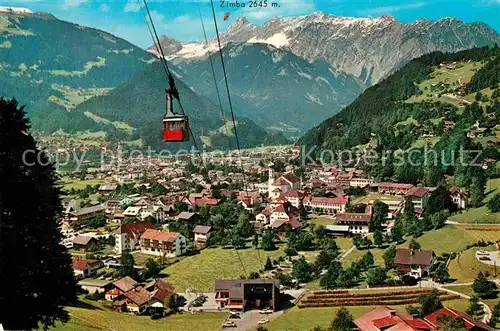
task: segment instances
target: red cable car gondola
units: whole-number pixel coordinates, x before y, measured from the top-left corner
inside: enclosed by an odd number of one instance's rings
[[[163,131],[163,138],[164,142],[180,142],[189,140],[189,124],[188,117],[184,115],[173,113],[173,102],[171,94],[168,90],[167,92],[167,98],[166,113],[163,119],[164,130]]]

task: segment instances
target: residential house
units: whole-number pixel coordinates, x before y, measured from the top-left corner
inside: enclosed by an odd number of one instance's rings
[[[152,223],[148,222],[140,223],[124,224],[120,225],[114,232],[115,238],[115,252],[118,254],[122,254],[126,250],[132,251],[135,250],[140,249],[140,236],[148,229],[153,229],[154,227]]]
[[[128,291],[121,294],[117,297],[113,303],[113,307],[118,311],[123,312],[133,312],[140,315],[146,312],[150,304],[150,293],[140,286],[137,286]]]
[[[282,195],[290,204],[296,208],[300,208],[300,207],[305,196],[305,195],[304,191],[298,190],[291,190],[286,192]]]
[[[280,300],[280,284],[279,280],[273,279],[224,279],[224,280],[215,280],[215,300],[219,308],[224,309],[234,309],[243,311],[249,309],[259,309],[268,308],[272,310],[279,308]]]
[[[173,285],[166,280],[157,278],[144,285],[144,289],[150,293],[150,306],[153,307],[164,308],[169,298],[175,293],[175,289]],[[156,305],[159,303],[161,305]]]
[[[140,218],[140,214],[142,207],[140,206],[129,206],[124,210],[123,215],[126,217],[131,217],[139,219]]]
[[[112,284],[112,288],[107,291],[105,295],[105,299],[109,301],[111,301],[115,299],[122,294],[129,291],[139,285],[138,284],[133,278],[127,276],[113,282]]]
[[[101,185],[98,190],[99,193],[106,195],[108,195],[112,193],[117,190],[117,185]]]
[[[94,237],[88,236],[79,235],[74,238],[72,242],[73,244],[73,249],[78,250],[83,253],[85,253],[91,245],[97,245],[97,241]]]
[[[196,225],[193,231],[194,235],[194,241],[197,246],[204,246],[209,238],[212,232],[212,226]]]
[[[432,265],[435,261],[435,255],[433,251],[429,250],[421,250],[402,248],[397,248],[394,262],[396,271],[401,275],[408,275],[415,278],[424,278],[429,276],[429,271]]]
[[[435,329],[433,325],[423,319],[412,316],[385,306],[382,306],[363,315],[355,319],[354,323],[359,331],[387,331],[391,330],[398,331],[434,331]]]
[[[418,210],[423,211],[425,208],[428,202],[429,198],[429,189],[424,187],[415,187],[415,186],[411,188],[407,194],[407,198],[411,200],[413,204],[416,211]]]
[[[186,238],[181,234],[173,232],[165,232],[151,229],[147,229],[143,234],[140,239],[141,252],[145,254],[149,254],[159,256],[172,257],[176,257],[181,255],[186,252]]]
[[[304,207],[310,210],[320,213],[329,214],[333,215],[334,214],[341,213],[345,212],[347,206],[349,202],[349,197],[345,195],[341,195],[338,197],[333,198],[325,197],[317,197],[309,196],[304,198],[303,203]]]
[[[447,316],[453,319],[462,319],[466,328],[473,331],[492,331],[497,330],[482,322],[475,320],[471,316],[467,314],[448,307],[444,307],[432,313],[425,316],[425,320],[427,321],[437,328],[443,324],[439,321],[441,317]]]
[[[460,209],[467,209],[468,207],[469,196],[467,192],[463,191],[462,191],[454,186],[453,185],[450,189],[450,195],[453,203]]]
[[[390,194],[403,195],[407,195],[408,193],[414,186],[413,184],[398,183],[386,182],[380,182],[382,183],[378,183],[378,192],[382,194]]]
[[[187,223],[192,224],[196,224],[199,218],[199,214],[198,213],[186,212],[182,212],[177,215],[176,220],[179,222]]]
[[[79,211],[70,212],[68,216],[69,216],[69,222],[71,223],[75,222],[76,223],[82,223],[91,218],[101,216],[105,216],[106,208],[104,205],[98,205],[94,206],[80,209]]]
[[[354,234],[369,233],[371,229],[370,228],[371,221],[373,216],[373,209],[371,205],[367,205],[364,213],[349,213],[345,212],[337,214],[336,219],[337,225],[345,225],[349,226],[349,231]]]
[[[444,131],[446,131],[453,128],[454,127],[456,123],[453,121],[444,121]]]
[[[72,261],[72,267],[76,278],[84,278],[88,277],[94,273],[97,270],[103,266],[103,264],[101,261],[97,260],[81,258],[73,258]]]

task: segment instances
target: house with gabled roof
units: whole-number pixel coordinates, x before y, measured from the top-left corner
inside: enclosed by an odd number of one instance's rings
[[[355,319],[354,323],[359,331],[387,331],[391,330],[398,331],[434,331],[435,329],[433,325],[423,319],[417,318],[393,309],[389,307],[383,306],[369,312]]]
[[[429,272],[431,268],[435,261],[435,256],[434,252],[430,250],[426,250],[401,248],[397,248],[395,257],[394,261],[396,270],[399,275],[408,275],[415,278],[429,277]]]
[[[492,331],[496,330],[496,329],[480,321],[475,320],[471,316],[467,314],[448,307],[444,307],[432,313],[425,316],[425,320],[427,321],[437,328],[438,328],[443,324],[439,321],[443,316],[447,316],[454,319],[459,319],[463,320],[465,326],[468,330],[477,331]]]

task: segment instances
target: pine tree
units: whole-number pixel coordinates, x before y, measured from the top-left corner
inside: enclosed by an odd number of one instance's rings
[[[0,321],[5,329],[28,330],[38,329],[40,325],[46,329],[57,321],[68,321],[69,315],[62,306],[76,302],[76,284],[73,274],[70,255],[61,244],[62,236],[60,231],[61,191],[57,184],[58,179],[52,165],[45,165],[48,157],[37,149],[36,143],[32,136],[28,134],[29,122],[26,118],[22,107],[18,108],[17,101],[0,99],[0,281],[5,285],[0,293],[0,301],[2,305],[0,312]]]
[[[479,177],[472,177],[472,182],[470,186],[470,205],[474,207],[480,207],[485,197],[485,182]]]
[[[273,269],[273,265],[270,259],[270,257],[267,257],[267,259],[264,266],[264,270],[271,270]]]
[[[353,317],[348,310],[344,307],[342,307],[339,311],[338,309],[335,319],[332,321],[331,326],[331,330],[334,331],[349,331],[353,329],[354,325],[353,321]]]

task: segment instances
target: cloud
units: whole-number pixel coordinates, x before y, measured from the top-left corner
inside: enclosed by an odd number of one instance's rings
[[[155,24],[164,22],[165,16],[159,12],[155,10],[151,10],[150,13],[152,19]]]
[[[358,14],[366,16],[377,16],[389,14],[401,11],[419,8],[423,7],[427,5],[427,3],[421,2],[415,2],[417,3],[412,3],[403,5],[391,6],[386,6],[371,8],[360,10],[357,11]]]
[[[87,2],[87,0],[64,0],[63,5],[64,8],[74,8],[78,7]]]
[[[124,12],[138,12],[140,9],[141,8],[139,2],[138,4],[137,0],[129,0],[126,5],[124,9]]]
[[[110,8],[108,4],[104,3],[100,5],[99,10],[102,12],[109,12]]]

